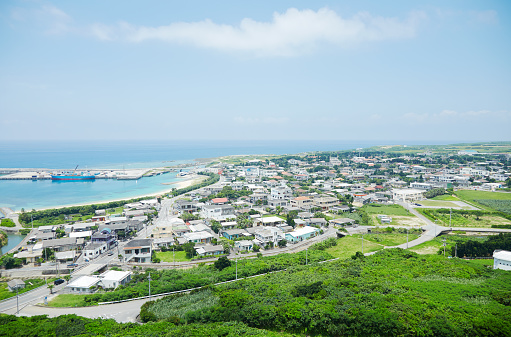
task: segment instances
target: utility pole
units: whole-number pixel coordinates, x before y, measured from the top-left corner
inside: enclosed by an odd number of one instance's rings
[[[308,265],[308,246],[306,249],[306,265]]]
[[[363,235],[365,234],[362,234],[362,255],[364,251],[363,246]]]
[[[173,264],[175,270],[175,248],[173,245]]]
[[[19,290],[18,292],[19,287],[17,284],[16,289],[16,295],[17,309],[16,314],[19,314]]]
[[[148,277],[149,285],[149,297],[151,297],[151,279],[150,272]]]
[[[446,242],[446,238],[444,237],[443,241],[444,253],[444,258],[445,256]]]

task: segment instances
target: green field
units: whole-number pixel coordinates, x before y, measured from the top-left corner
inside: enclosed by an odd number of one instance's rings
[[[352,236],[347,236],[343,238],[337,240],[337,245],[326,249],[325,251],[335,257],[343,259],[351,257],[353,255],[358,251],[362,251],[362,246],[361,235],[354,235]],[[376,251],[384,248],[384,245],[380,243],[375,243],[366,239],[366,235],[364,235],[364,253]]]
[[[429,199],[432,200],[437,200],[454,201],[459,201],[460,199],[454,196],[446,194],[438,196],[437,196],[433,198]]]
[[[481,204],[476,201],[482,199],[489,200],[491,199],[496,200],[511,200],[511,193],[495,192],[480,191],[468,190],[459,190],[455,192],[458,197],[463,200],[473,204],[483,209],[490,210],[495,210],[490,207]]]
[[[163,252],[159,251],[157,252],[156,253],[156,257],[161,259],[160,260],[163,262],[182,262],[191,261],[191,259],[186,258],[186,252],[184,251],[176,251],[175,254],[175,261],[173,257],[173,252],[171,251]]]
[[[460,206],[452,202],[443,200],[421,200],[423,201],[419,201],[418,203],[424,206],[438,207],[451,208],[456,208],[460,207]],[[466,207],[464,208],[468,208],[470,207]]]
[[[396,246],[407,242],[407,234],[391,233],[385,233],[383,234],[365,234],[364,239],[381,245],[388,246]],[[420,236],[416,234],[408,234],[408,240],[410,241],[414,240]]]
[[[415,252],[419,254],[437,254],[438,251],[443,248],[444,238],[446,245],[446,256],[450,256],[451,248],[457,243],[461,243],[470,240],[482,242],[487,240],[486,236],[455,235],[454,235],[442,235],[431,240],[410,248],[409,250]]]
[[[4,227],[15,227],[15,223],[10,219],[6,218],[2,219],[1,218],[1,222],[0,225]]]
[[[386,205],[374,204],[370,204],[362,207],[362,209],[366,211],[369,215],[376,214],[394,215],[401,216],[409,216],[410,214],[408,210],[399,205]]]
[[[20,294],[29,291],[42,285],[45,283],[44,279],[29,279],[24,281],[26,285],[25,289],[20,289],[19,292]],[[16,296],[16,292],[11,292],[9,291],[7,286],[7,282],[0,282],[0,300],[6,299],[11,297]]]
[[[48,302],[48,306],[51,307],[82,307],[87,306],[86,301],[85,303],[84,299],[86,295],[64,294],[60,294],[58,295]]]
[[[419,212],[430,218],[434,221],[437,220],[439,225],[447,227],[463,227],[486,228],[491,228],[492,225],[511,225],[511,220],[506,219],[503,217],[490,213],[478,216],[475,212],[481,212],[475,210],[473,214],[469,211],[465,214],[459,214],[453,210],[451,218],[449,212],[444,213],[439,211],[438,209],[418,209]]]

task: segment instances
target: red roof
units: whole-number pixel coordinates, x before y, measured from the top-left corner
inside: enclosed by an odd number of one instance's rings
[[[228,202],[228,198],[215,198],[210,201],[213,203],[224,203]]]

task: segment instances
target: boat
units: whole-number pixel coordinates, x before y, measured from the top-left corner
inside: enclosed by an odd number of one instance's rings
[[[65,172],[59,174],[53,175],[52,173],[51,178],[53,180],[93,180],[95,179],[95,175],[88,174],[83,172],[77,173],[76,170],[78,168],[78,164],[72,173],[69,173]]]

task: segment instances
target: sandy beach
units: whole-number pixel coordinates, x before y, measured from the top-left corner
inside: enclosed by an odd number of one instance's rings
[[[149,194],[145,194],[133,196],[128,198],[108,199],[76,204],[76,203],[71,204],[57,205],[52,207],[38,208],[36,210],[56,209],[61,208],[76,206],[83,206],[95,204],[102,204],[117,201],[129,200],[138,198],[154,196],[155,197],[163,195],[171,192],[174,188],[177,189],[185,188],[200,183],[209,177],[205,176],[193,174],[182,177],[182,181],[173,182],[169,183],[163,183],[160,185],[167,185],[161,191]],[[20,213],[19,211],[15,213]]]

